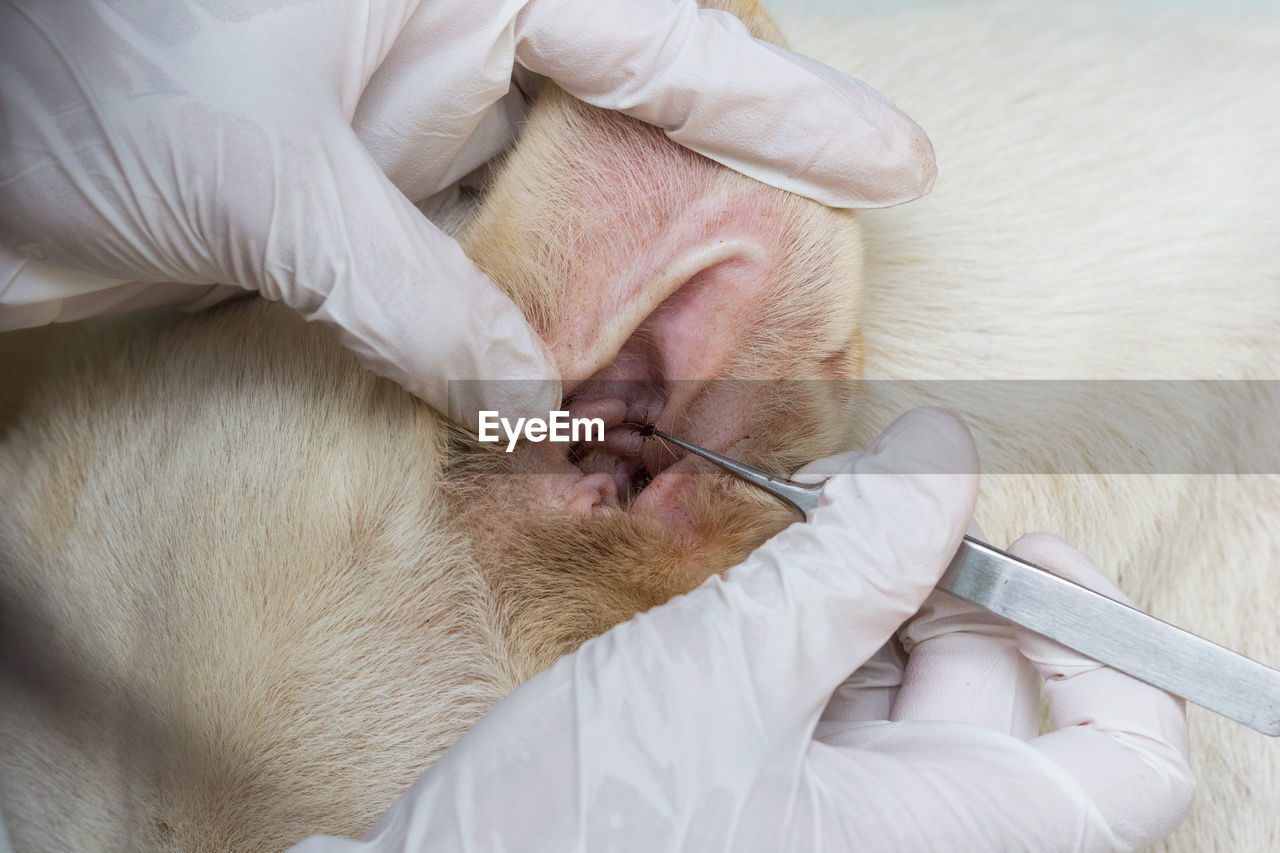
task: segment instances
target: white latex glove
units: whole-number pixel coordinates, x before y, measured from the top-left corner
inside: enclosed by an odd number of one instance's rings
[[[885,641],[920,607],[957,548],[974,506],[977,475],[975,451],[966,429],[949,413],[920,409],[897,420],[866,453],[845,455],[810,522],[790,526],[730,572],[591,641],[502,701],[413,785],[361,842],[315,837],[293,848],[294,853],[339,853],[438,850],[737,851],[1060,851],[1123,849],[1166,834],[1184,809],[1189,788],[1180,708],[1171,698],[1030,635],[1017,639],[1046,674],[1071,676],[1051,684],[1050,695],[1064,730],[1026,743],[1026,725],[1004,734],[1005,705],[1023,703],[1005,665],[990,666],[980,619],[917,618],[907,686],[896,692],[900,672]],[[860,684],[833,702],[819,739],[814,734],[833,690],[873,655]],[[912,715],[904,722],[859,722],[891,705]],[[998,682],[981,689],[968,686],[993,675]],[[1007,660],[1008,642],[995,655]]]
[[[1196,785],[1189,766],[1184,702],[943,592],[934,592],[898,636],[838,689],[816,730],[817,740],[836,748],[873,750],[898,756],[899,761],[881,768],[881,783],[906,795],[913,788],[931,791],[927,798],[915,797],[923,814],[917,823],[900,826],[887,850],[1059,851],[1130,850],[1145,848],[1171,833],[1186,815]],[[1132,603],[1094,563],[1054,535],[1038,533],[1025,535],[1008,548],[1009,552],[1124,603]],[[1038,737],[1042,676],[1055,731]]]
[[[923,131],[870,88],[817,63],[754,40],[732,16],[666,0],[530,0],[443,2],[142,0],[138,2],[5,0],[0,12],[0,330],[155,304],[212,304],[242,286],[330,325],[366,365],[446,412],[448,379],[546,379],[537,383],[468,383],[470,394],[505,393],[509,399],[454,400],[471,419],[480,407],[541,416],[560,403],[558,377],[544,347],[508,299],[411,205],[448,189],[507,145],[526,102],[512,72],[545,74],[582,99],[662,126],[673,139],[751,176],[836,206],[884,206],[927,193],[934,175],[931,149]]]

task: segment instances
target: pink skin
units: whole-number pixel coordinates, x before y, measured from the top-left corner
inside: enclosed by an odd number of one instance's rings
[[[563,321],[552,337],[552,348],[565,378],[573,417],[602,417],[606,427],[606,440],[581,448],[581,471],[566,458],[567,444],[544,445],[556,473],[540,497],[574,512],[616,511],[628,497],[639,458],[654,479],[636,498],[630,510],[654,517],[684,536],[694,537],[684,506],[706,464],[655,439],[645,440],[632,425],[650,423],[712,450],[727,451],[749,434],[752,416],[748,405],[711,380],[723,376],[758,316],[773,267],[770,250],[778,238],[758,197],[749,194],[696,207],[658,239],[651,267],[607,276],[605,281],[570,281],[565,303],[583,308]]]

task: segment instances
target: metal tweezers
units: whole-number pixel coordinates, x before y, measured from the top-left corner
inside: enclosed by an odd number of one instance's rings
[[[1280,671],[1276,670],[1054,574],[966,535],[937,587],[1133,677],[1271,736],[1280,736]],[[641,434],[656,436],[702,458],[782,499],[807,518],[819,503],[823,483],[809,485],[786,480],[670,435],[647,423]]]

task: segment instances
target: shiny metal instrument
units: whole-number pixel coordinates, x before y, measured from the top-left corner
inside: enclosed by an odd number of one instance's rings
[[[1271,736],[1280,736],[1280,672],[1260,663],[1056,575],[966,535],[937,587],[1120,671]],[[807,485],[784,479],[664,433],[649,424],[641,430],[682,448],[775,495],[807,517],[818,504],[823,484]]]

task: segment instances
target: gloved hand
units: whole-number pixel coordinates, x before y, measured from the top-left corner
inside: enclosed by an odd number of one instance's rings
[[[131,3],[12,0],[0,14],[0,330],[161,303],[212,304],[238,284],[332,326],[363,363],[445,411],[448,378],[549,379],[539,383],[469,383],[472,393],[525,388],[537,399],[454,401],[467,413],[486,408],[543,416],[560,402],[557,374],[542,344],[507,298],[410,205],[446,190],[507,145],[526,100],[511,75],[546,75],[580,98],[662,126],[673,139],[756,178],[837,206],[883,206],[927,193],[934,175],[931,146],[921,130],[873,90],[820,64],[752,39],[736,18],[668,0],[513,0],[503,3],[326,0],[274,3],[159,0]]]
[[[1014,632],[1017,645],[1051,680],[1049,694],[1061,731],[1034,739],[1032,686],[1019,667],[1008,629],[959,605],[921,613],[904,632],[911,649],[904,686],[889,638],[923,603],[956,549],[974,508],[976,453],[966,429],[945,411],[920,410],[901,417],[866,452],[846,455],[810,522],[789,527],[727,574],[611,630],[514,691],[427,771],[360,842],[315,837],[293,848],[294,853],[472,850],[1051,851],[1122,849],[1147,843],[1170,831],[1185,810],[1190,789],[1181,708],[1174,699],[1032,635]],[[1102,584],[1084,557],[1037,539],[1019,545],[1021,552]]]
[[[913,798],[921,811],[915,822],[898,826],[888,850],[1062,851],[1129,850],[1143,849],[1171,833],[1186,815],[1194,790],[1182,701],[950,595],[935,591],[896,637],[836,691],[815,731],[816,740],[834,748],[883,752],[900,759],[882,768],[880,783],[906,797],[912,789],[930,792]],[[1094,563],[1054,535],[1039,533],[1022,536],[1007,551],[1122,602],[1132,603]],[[1055,731],[1038,737],[1042,676]]]

